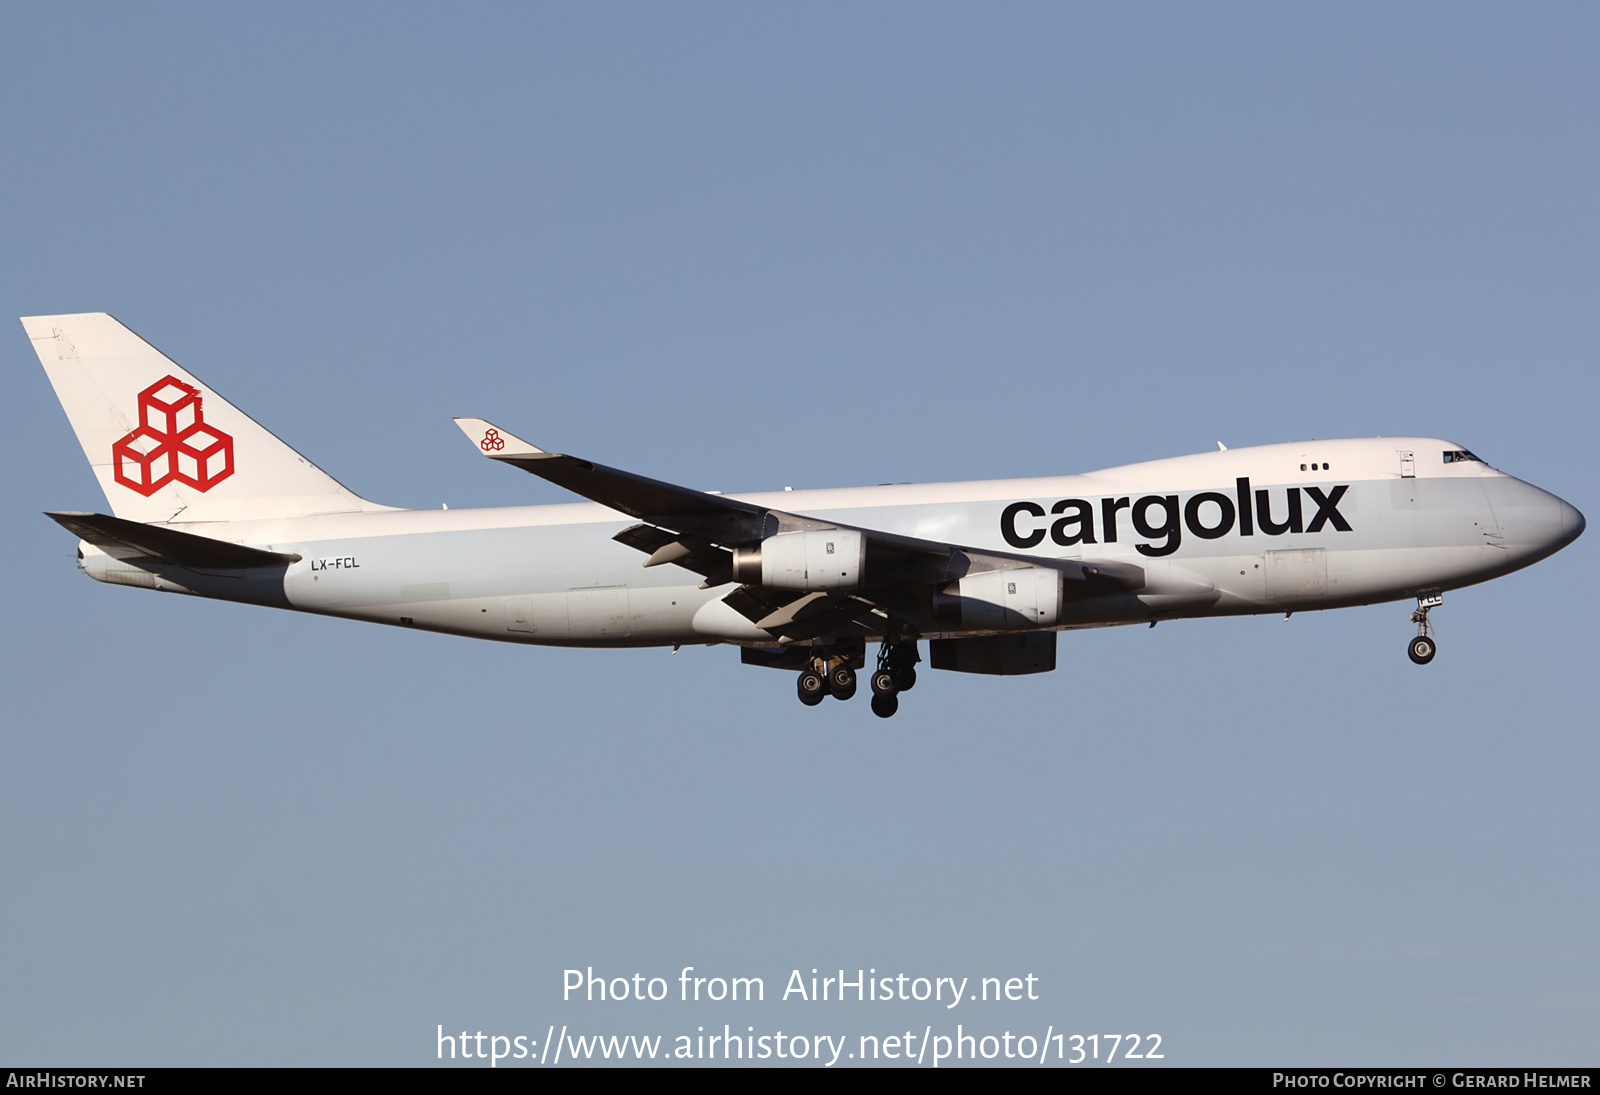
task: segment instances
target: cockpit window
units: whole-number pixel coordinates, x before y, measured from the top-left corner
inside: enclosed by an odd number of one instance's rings
[[[1443,452],[1443,461],[1447,464],[1455,462],[1461,462],[1468,461],[1481,462],[1481,459],[1469,451],[1463,450],[1452,450]]]

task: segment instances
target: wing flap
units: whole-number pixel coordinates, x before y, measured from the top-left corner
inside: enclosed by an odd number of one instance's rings
[[[703,538],[679,533],[645,524],[630,526],[612,538],[649,556],[641,565],[647,568],[672,563],[707,577],[709,585],[723,584],[731,578],[731,553]]]

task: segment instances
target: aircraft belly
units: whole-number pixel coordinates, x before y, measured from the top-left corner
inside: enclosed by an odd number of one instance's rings
[[[100,582],[275,607],[287,607],[281,571],[275,568],[237,569],[194,569],[151,558],[127,560],[114,557],[92,544],[79,542],[80,567],[91,577]]]
[[[634,587],[630,592],[631,635],[634,640],[654,643],[684,641],[686,635],[694,635],[693,622],[695,612],[706,600],[708,593],[697,590],[697,582],[693,585],[664,587]]]
[[[601,524],[423,533],[298,544],[293,549],[304,558],[289,568],[283,584],[291,607],[306,611],[518,642],[583,645],[629,645],[696,640],[693,615],[710,594],[696,589],[699,577],[676,567],[642,569],[639,554],[609,539],[622,525]]]
[[[566,593],[535,593],[526,595],[507,597],[503,602],[505,630],[514,634],[510,637],[531,642],[554,642],[567,639],[570,635],[570,621],[568,599]]]
[[[1194,567],[1195,571],[1209,578],[1219,591],[1218,608],[1260,605],[1265,599],[1265,556],[1261,554],[1229,555],[1219,559],[1205,560],[1205,565]]]
[[[629,589],[624,585],[586,587],[570,590],[567,596],[569,638],[582,641],[616,641],[628,638],[632,634],[629,603]]]
[[[692,618],[692,628],[702,642],[708,638],[728,641],[745,641],[750,642],[773,641],[770,633],[756,627],[754,623],[721,600],[730,587],[724,587],[716,591],[717,596],[701,605]]]
[[[1455,588],[1485,580],[1506,571],[1505,553],[1498,548],[1480,544],[1415,548],[1391,548],[1345,553],[1336,561],[1348,576],[1346,595],[1364,596],[1371,600],[1395,599],[1412,595],[1421,588]]]

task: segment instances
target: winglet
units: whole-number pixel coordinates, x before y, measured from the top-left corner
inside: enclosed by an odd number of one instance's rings
[[[500,458],[524,456],[545,456],[550,454],[480,418],[470,417],[456,417],[454,421],[483,454],[492,458]]]

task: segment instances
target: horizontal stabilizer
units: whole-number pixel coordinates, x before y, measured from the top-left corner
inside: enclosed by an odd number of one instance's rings
[[[168,527],[144,524],[101,514],[69,512],[46,512],[49,517],[84,540],[118,558],[151,557],[191,569],[226,570],[268,567],[285,567],[302,559],[298,554],[273,552],[183,532]]]

